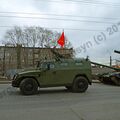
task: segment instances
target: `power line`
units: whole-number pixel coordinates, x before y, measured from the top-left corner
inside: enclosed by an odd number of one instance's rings
[[[38,17],[27,17],[23,16],[25,17],[19,16],[14,16],[16,15],[12,16],[7,15],[5,16],[6,15],[1,15],[0,17],[14,18],[20,18],[18,19],[25,18],[36,19],[40,19],[53,20],[57,20],[61,21],[59,20],[64,21],[70,21],[81,22],[85,22],[96,23],[100,23],[111,24],[115,24],[112,22],[108,22],[100,21],[96,21],[84,20],[72,19],[58,18],[52,18]]]
[[[65,3],[67,4],[70,3],[74,4],[72,3],[76,4],[81,3],[87,5],[92,4],[96,6],[96,5],[99,6],[97,5],[102,5],[102,8],[104,6],[108,7],[106,6],[110,7],[108,6],[116,7],[120,7],[120,3],[114,3],[108,2],[94,1],[85,1],[81,0],[83,1],[75,0],[66,0],[62,1],[63,2],[62,3],[66,4]],[[44,1],[46,0],[42,1],[37,0],[37,2],[52,2],[61,3],[62,2],[61,1],[54,0],[50,0]]]
[[[44,14],[39,13],[35,13],[21,12],[0,12],[0,14],[17,14],[30,15],[45,15],[52,16],[56,16],[60,17],[58,16],[63,17],[77,17],[88,18],[92,18],[97,19],[95,18],[100,19],[109,19],[113,20],[120,19],[120,18],[106,17],[99,17],[85,16],[73,15],[69,15],[63,14],[65,15],[61,14],[50,14],[42,13]]]
[[[89,1],[81,0],[83,1],[79,0],[73,0],[75,1],[71,0],[65,0],[63,1],[72,2],[78,2],[82,3],[80,2],[85,3],[93,4],[104,5],[108,5],[112,6],[110,5],[115,6],[120,6],[120,3],[116,3],[108,2],[96,1]]]
[[[105,30],[100,30],[90,29],[86,29],[72,28],[64,28],[64,31],[65,30],[78,31],[84,31],[97,32],[103,31]],[[43,27],[41,28],[48,29],[57,29],[55,30],[60,29],[60,30],[63,29],[63,27],[58,28],[48,27]],[[15,26],[0,26],[0,28],[13,28]],[[23,27],[25,26],[21,26],[19,27]],[[37,27],[39,27],[38,25]]]

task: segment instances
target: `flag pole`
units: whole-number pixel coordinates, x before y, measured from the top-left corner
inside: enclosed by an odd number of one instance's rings
[[[65,44],[65,43],[64,41],[64,46],[61,48],[64,48]],[[63,29],[63,34],[64,32],[64,27]],[[65,37],[64,38],[65,40]]]
[[[61,47],[62,49],[65,43],[64,32],[64,31],[64,29],[60,37],[57,42]]]

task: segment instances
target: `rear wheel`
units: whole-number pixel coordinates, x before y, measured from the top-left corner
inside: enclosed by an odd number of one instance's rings
[[[37,81],[32,78],[26,78],[22,80],[20,84],[20,90],[23,95],[32,95],[37,93],[38,91],[38,83],[36,82]]]
[[[112,82],[116,85],[119,86],[120,86],[120,79],[115,77],[114,75],[113,77],[111,77]]]
[[[116,82],[118,82],[117,85],[120,86],[120,79]]]
[[[73,83],[73,87],[72,88],[73,92],[85,92],[87,90],[88,86],[88,81],[85,77],[81,76],[80,76],[76,78]]]

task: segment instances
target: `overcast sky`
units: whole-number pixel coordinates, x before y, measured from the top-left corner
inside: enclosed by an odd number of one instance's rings
[[[120,50],[120,1],[118,0],[0,0],[0,44],[2,44],[1,40],[4,40],[5,42],[4,35],[7,29],[11,28],[7,26],[12,26],[16,25],[21,26],[32,26],[32,25],[49,28],[56,31],[60,32],[64,29],[65,34],[69,40],[72,44],[77,53],[77,57],[83,57],[90,56],[90,60],[97,61],[105,63],[109,62],[109,56],[112,55],[113,59],[119,59],[120,57],[120,56],[114,53],[113,52],[114,49]],[[6,12],[17,12],[15,13],[4,13]],[[6,16],[15,16],[13,17],[4,17]],[[33,17],[31,18],[22,18],[24,17]],[[25,14],[27,13],[34,13],[32,14]],[[54,28],[60,28],[58,29],[52,29]]]

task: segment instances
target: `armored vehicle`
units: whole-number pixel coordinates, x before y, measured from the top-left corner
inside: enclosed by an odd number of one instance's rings
[[[117,68],[109,66],[103,65],[98,63],[94,63],[94,64],[105,67],[112,69],[112,71],[111,72],[107,72],[102,74],[98,74],[98,77],[100,81],[106,84],[106,83],[109,84],[113,84],[119,86],[120,86],[120,68]],[[120,54],[120,51],[114,50],[115,53]]]
[[[108,72],[107,72],[100,74],[97,75],[100,82],[107,84],[107,83],[110,84],[110,83],[115,85],[120,86],[120,68],[116,68],[109,66],[97,63],[93,62],[90,63],[92,64],[105,67],[112,69],[114,71]]]
[[[91,62],[87,59],[76,59],[70,58],[72,59],[66,59],[55,51],[53,49],[52,51],[56,57],[55,56],[55,60],[48,61],[48,60],[38,64],[37,68],[32,70],[24,71],[16,74],[13,79],[12,84],[13,87],[17,87],[20,88],[21,93],[25,95],[30,95],[35,94],[38,92],[38,88],[49,87],[65,86],[68,90],[70,90],[74,92],[85,92],[87,89],[89,84],[90,86],[92,82],[91,77],[92,79]]]
[[[99,80],[104,83],[109,83],[107,84],[111,83],[115,85],[120,86],[120,72],[108,72],[110,73],[105,73],[97,75],[99,76]]]

